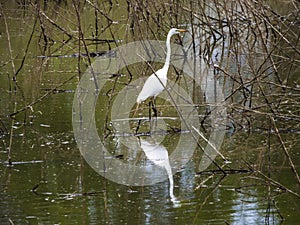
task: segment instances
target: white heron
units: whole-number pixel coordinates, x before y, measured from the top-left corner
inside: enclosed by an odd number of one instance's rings
[[[156,96],[162,92],[165,88],[167,83],[167,74],[170,62],[171,52],[170,40],[173,35],[175,34],[179,34],[188,31],[183,29],[172,28],[168,33],[166,41],[167,52],[164,66],[160,69],[152,74],[146,81],[141,91],[138,96],[136,101],[137,103],[136,112],[141,102],[145,101],[147,98],[152,97],[154,98],[154,101],[152,105],[153,110],[156,117],[157,117],[157,111],[155,107],[155,100]]]

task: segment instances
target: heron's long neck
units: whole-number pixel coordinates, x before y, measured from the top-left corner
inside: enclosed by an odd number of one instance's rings
[[[172,35],[168,34],[166,42],[167,51],[166,60],[164,66],[164,68],[168,69],[169,67],[170,62],[171,52],[170,40]]]

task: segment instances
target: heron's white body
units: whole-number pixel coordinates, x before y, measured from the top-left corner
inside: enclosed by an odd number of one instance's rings
[[[182,32],[186,32],[186,30],[176,29],[178,28],[172,28],[168,33],[166,41],[167,52],[166,59],[165,63],[162,69],[160,69],[151,75],[150,76],[146,81],[142,89],[137,98],[137,103],[138,105],[145,100],[150,97],[154,97],[154,98],[163,91],[167,84],[167,76],[170,60],[171,52],[170,41],[171,37],[175,34],[178,34]]]
[[[149,97],[155,97],[164,90],[165,87],[167,83],[167,74],[168,68],[166,67],[162,67],[164,68],[160,69],[150,76],[146,81],[142,89],[137,98],[137,103],[139,104],[144,101]]]

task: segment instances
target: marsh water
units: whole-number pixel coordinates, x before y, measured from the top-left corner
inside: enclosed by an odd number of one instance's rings
[[[251,5],[248,1],[240,1],[243,7],[223,2],[207,1],[203,4],[195,1],[150,3],[135,1],[58,1],[38,3],[31,1],[2,1],[0,11],[0,181],[0,224],[286,224],[300,224],[300,185],[297,176],[300,164],[299,119],[299,42],[297,38],[287,41],[282,34],[273,39],[271,31],[262,35],[269,41],[263,47],[257,35],[246,31],[245,23],[255,30],[255,23],[263,19],[255,16],[256,11],[248,18],[244,7]],[[144,79],[164,64],[164,43],[168,30],[173,26],[189,29],[189,33],[172,38],[173,46],[184,46],[185,58],[194,53],[193,63],[200,68],[194,76],[206,74],[206,78],[197,85],[197,78],[187,75],[186,61],[180,66],[171,66],[168,75],[170,82],[180,97],[169,100],[170,88],[155,101],[160,115],[149,122],[148,102],[141,105],[137,113],[139,119],[134,119],[135,94],[131,94],[130,90],[141,85],[135,82],[140,78]],[[78,138],[90,124],[81,123],[89,109],[76,106],[77,99],[83,105],[86,99],[83,81],[87,75],[93,76],[95,71],[99,83],[106,81],[99,92],[94,86],[89,94],[94,97],[92,113],[102,147],[107,149],[109,157],[103,158],[97,151],[100,145],[84,145],[91,137],[90,133],[85,133],[87,139]],[[103,71],[105,66],[117,59],[119,49],[127,44],[142,40],[157,40],[151,47],[157,58],[144,59],[148,54],[143,55],[130,46],[129,51],[138,55],[140,60],[121,67],[114,72]],[[299,19],[290,17],[298,6],[284,1],[268,1],[262,9],[282,16],[280,21],[297,21],[287,30],[293,34],[299,34]],[[97,167],[98,158],[108,164],[107,169],[114,161],[134,165],[130,183],[121,168],[111,177]],[[215,146],[219,149],[209,164],[201,164],[204,156],[203,149]],[[234,11],[240,18],[230,21],[224,16],[223,24],[218,32],[216,18],[221,19],[220,10],[225,10],[224,15]],[[240,46],[230,39],[231,34],[237,39],[253,41],[251,46]],[[259,26],[260,35],[264,26],[278,31],[281,24],[273,25],[267,20]],[[242,23],[239,37],[230,28],[230,22]],[[206,19],[217,26],[206,30],[201,12],[205,12]],[[271,47],[280,44],[285,51],[280,54]],[[100,64],[92,73],[89,68],[96,62]],[[190,100],[179,103],[180,99],[189,99],[183,93],[189,93]],[[263,71],[262,75],[254,74],[253,68]],[[179,58],[180,51],[175,51],[174,62]],[[275,62],[269,59],[272,52],[275,56]],[[94,76],[86,81],[94,84]],[[82,151],[83,146],[89,146],[87,152]],[[136,172],[139,168],[147,168],[140,173]],[[153,149],[158,152],[159,158],[153,153]],[[234,74],[244,76],[236,78]],[[163,165],[166,159],[171,161]]]

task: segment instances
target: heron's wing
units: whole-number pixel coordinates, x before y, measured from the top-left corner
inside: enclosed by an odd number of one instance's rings
[[[167,77],[165,71],[164,71],[161,69],[160,69],[149,77],[146,81],[137,99],[137,103],[138,101],[139,103],[145,100],[149,97],[156,96],[161,92],[163,91],[165,86],[166,86],[167,81]]]

